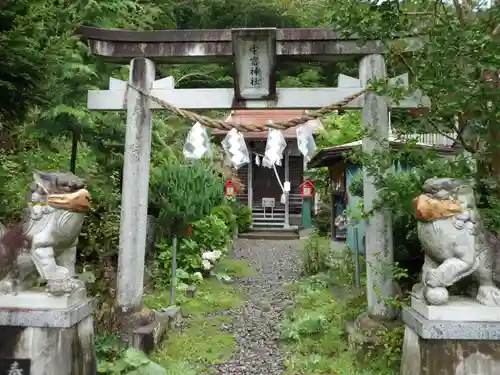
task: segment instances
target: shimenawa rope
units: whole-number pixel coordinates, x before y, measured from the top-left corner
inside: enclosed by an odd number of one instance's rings
[[[266,125],[258,124],[239,124],[220,120],[197,114],[197,113],[179,108],[160,99],[151,95],[142,89],[134,86],[128,83],[127,88],[129,87],[140,93],[159,105],[163,108],[173,113],[182,118],[197,122],[206,127],[223,130],[230,130],[233,128],[243,132],[260,132],[269,130],[269,128],[274,128],[282,130],[292,127],[300,125],[308,121],[317,119],[325,116],[334,111],[342,108],[365,93],[366,88],[352,95],[347,97],[340,101],[321,108],[315,111],[311,111],[293,119],[281,121],[274,121]]]

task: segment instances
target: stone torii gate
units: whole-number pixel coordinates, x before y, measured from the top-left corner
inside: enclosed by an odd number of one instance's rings
[[[265,28],[258,29],[137,31],[109,30],[82,26],[79,33],[88,40],[92,53],[111,62],[130,63],[130,85],[174,106],[184,109],[232,109],[236,108],[271,109],[310,109],[323,107],[342,100],[366,88],[370,80],[387,77],[387,73],[383,54],[386,50],[383,43],[374,39],[362,45],[354,38],[342,38],[340,34],[326,29],[287,29]],[[143,273],[146,239],[146,223],[148,200],[149,164],[151,149],[151,110],[162,108],[157,102],[129,87],[126,82],[110,79],[109,90],[89,91],[87,108],[94,110],[127,110],[121,215],[117,298],[118,312],[127,315],[141,308],[143,285]],[[368,302],[370,315],[388,319],[393,318],[393,310],[383,301],[393,296],[391,275],[382,269],[384,264],[393,262],[392,224],[389,213],[380,212],[369,218],[366,233],[366,256],[368,272]],[[276,61],[337,61],[361,57],[359,79],[341,75],[338,88],[276,88]],[[235,64],[234,89],[175,89],[172,77],[155,80],[155,63],[210,63],[214,62]],[[362,109],[365,126],[375,129],[371,136],[363,140],[363,152],[373,152],[381,148],[380,139],[387,140],[389,132],[389,108],[415,108],[428,105],[422,97],[415,95],[396,103],[369,91],[344,106],[351,109]],[[364,187],[364,202],[368,210],[379,195],[365,170]],[[419,39],[410,37],[405,40],[409,49],[418,48]],[[407,76],[394,78],[407,84]]]

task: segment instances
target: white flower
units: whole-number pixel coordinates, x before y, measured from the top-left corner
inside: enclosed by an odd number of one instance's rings
[[[203,280],[203,276],[202,276],[201,272],[195,272],[193,275],[194,278],[199,280]]]
[[[211,263],[207,259],[203,259],[202,264],[202,265],[205,270],[209,270],[213,267]]]
[[[208,252],[204,252],[202,256],[203,259],[212,262],[212,263],[218,260],[222,255],[222,254],[220,251],[216,250],[214,251]]]

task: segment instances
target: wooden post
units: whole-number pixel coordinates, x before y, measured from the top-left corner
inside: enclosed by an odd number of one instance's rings
[[[117,289],[117,310],[122,319],[124,333],[132,334],[131,316],[142,308],[142,302],[147,224],[148,194],[149,182],[149,165],[151,150],[152,114],[150,108],[150,100],[134,90],[129,88],[126,93],[126,104],[127,110],[122,193],[118,266]],[[135,58],[131,61],[129,82],[134,86],[149,92],[152,88],[155,77],[155,66],[153,62],[145,58]],[[123,339],[130,342],[130,336]]]
[[[366,228],[367,293],[368,305],[368,312],[370,316],[386,319],[393,319],[396,311],[385,301],[393,297],[393,283],[391,269],[393,261],[393,245],[391,217],[389,211],[380,211],[373,214],[368,220]],[[362,115],[363,121],[369,132],[374,132],[363,139],[362,150],[366,153],[373,153],[386,147],[380,144],[380,140],[387,140],[389,133],[389,109],[387,99],[368,91],[364,96]],[[385,78],[387,74],[383,55],[370,55],[362,58],[360,65],[360,71],[359,75],[362,87],[367,87],[370,80],[375,79]],[[379,198],[379,194],[374,185],[374,178],[368,173],[367,168],[363,168],[363,175],[364,179],[363,186],[364,192],[363,196],[365,211],[371,210],[375,201]]]

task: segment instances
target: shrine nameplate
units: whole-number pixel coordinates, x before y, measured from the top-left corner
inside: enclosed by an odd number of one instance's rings
[[[3,358],[0,358],[0,375],[30,375],[31,361],[30,359]]]
[[[234,81],[235,87],[235,95],[237,100],[269,100],[274,99],[276,92],[276,74],[275,70],[276,44],[276,29],[233,29],[233,50],[235,58],[235,64],[236,76]]]

